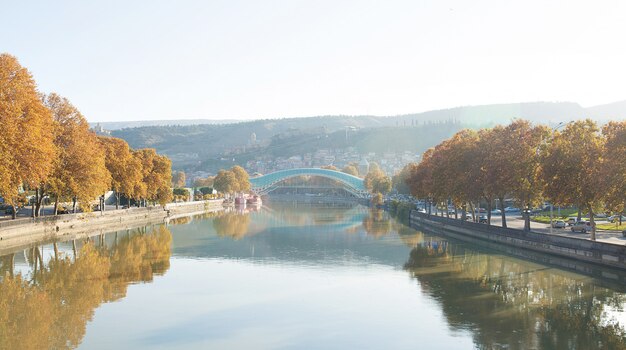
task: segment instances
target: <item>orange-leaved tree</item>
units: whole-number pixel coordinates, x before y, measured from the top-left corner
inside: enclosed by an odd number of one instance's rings
[[[46,180],[51,171],[55,153],[55,148],[52,142],[53,122],[51,113],[43,104],[35,82],[28,70],[20,65],[16,58],[8,54],[0,54],[0,194],[4,199],[6,203],[14,207],[13,214],[14,219],[16,213],[20,186],[25,185],[33,189]]]
[[[128,198],[132,198],[134,193],[135,186],[143,180],[141,170],[141,165],[138,158],[134,157],[132,152],[127,142],[119,138],[100,136],[99,140],[105,152],[105,164],[111,175],[111,180],[110,189],[115,192],[116,202],[116,209],[119,209],[120,199],[121,195],[125,195]]]
[[[91,211],[91,202],[104,193],[109,189],[111,176],[105,165],[105,153],[101,146],[95,133],[89,130],[89,125],[87,121],[77,108],[71,104],[69,100],[54,93],[45,96],[45,104],[53,114],[55,124],[54,141],[57,151],[53,171],[47,184],[41,187],[42,191],[49,193],[55,200],[55,214],[60,200],[73,200],[73,210],[76,211],[76,204],[79,203],[83,211]]]
[[[569,123],[562,132],[556,132],[546,149],[542,161],[542,176],[545,183],[544,193],[554,204],[563,205],[578,205],[580,218],[580,210],[586,209],[589,213],[592,228],[591,237],[595,241],[594,210],[600,207],[606,195],[607,184],[606,179],[602,178],[602,171],[604,144],[604,139],[600,133],[598,127],[594,121],[587,119]]]
[[[602,177],[607,184],[606,207],[613,212],[620,214],[618,221],[620,225],[622,222],[622,217],[625,210],[626,200],[626,121],[617,122],[613,121],[608,123],[603,127],[602,132],[605,139],[605,148],[602,167]]]

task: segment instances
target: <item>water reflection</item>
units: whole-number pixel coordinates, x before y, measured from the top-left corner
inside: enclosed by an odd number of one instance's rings
[[[227,212],[214,218],[213,223],[213,227],[219,236],[231,238],[237,240],[242,238],[249,233],[250,216],[249,213],[245,213],[236,211],[230,211],[232,212]]]
[[[382,211],[359,207],[287,206],[271,205],[257,211],[226,211],[170,220],[169,225],[98,237],[89,242],[63,243],[32,248],[0,258],[0,348],[75,348],[84,341],[83,346],[150,348],[158,345],[182,348],[210,348],[212,344],[236,344],[235,349],[270,343],[280,335],[285,347],[338,348],[438,348],[474,348],[626,349],[623,325],[625,287],[582,275],[506,256],[480,247],[419,232],[398,222]],[[126,298],[129,284],[150,281],[168,271],[156,284],[136,289]],[[104,303],[121,300],[103,313],[93,314]],[[107,324],[119,324],[118,328],[107,328]],[[262,322],[249,315],[262,315]]]
[[[370,209],[367,215],[362,219],[362,225],[365,231],[370,235],[376,237],[380,237],[388,234],[391,230],[391,222],[388,214],[384,210],[378,209]]]
[[[166,227],[160,226],[147,232],[143,228],[124,234],[120,239],[115,233],[115,239],[107,245],[103,236],[96,242],[87,242],[72,253],[59,253],[57,243],[53,244],[54,254],[47,262],[43,256],[41,247],[34,247],[26,250],[25,254],[27,265],[31,268],[26,272],[14,273],[15,253],[2,258],[0,288],[0,348],[13,349],[54,349],[75,348],[80,344],[85,334],[87,322],[91,320],[95,310],[103,303],[114,301],[124,297],[130,283],[151,281],[154,276],[165,273],[169,267],[171,233]]]
[[[439,303],[451,328],[472,331],[475,343],[479,348],[550,349],[626,349],[626,335],[622,326],[612,317],[618,312],[623,312],[624,295],[611,289],[599,287],[592,279],[515,259],[491,254],[481,253],[460,245],[451,245],[445,240],[435,239],[424,242],[412,249],[405,268],[420,283],[421,289]]]

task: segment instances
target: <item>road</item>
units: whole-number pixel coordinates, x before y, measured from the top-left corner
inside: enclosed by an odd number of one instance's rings
[[[609,231],[596,231],[596,240],[608,243],[626,245],[626,238],[622,236],[621,232]],[[590,239],[590,234],[575,233],[568,227],[564,228],[552,228],[552,234],[583,239]],[[519,213],[513,213],[511,214],[507,214],[507,227],[510,228],[523,230],[524,226],[524,221],[522,217]],[[531,221],[531,231],[550,234],[550,229],[549,224],[538,223]],[[491,224],[495,226],[502,226],[502,222],[500,214],[496,214],[491,216]]]

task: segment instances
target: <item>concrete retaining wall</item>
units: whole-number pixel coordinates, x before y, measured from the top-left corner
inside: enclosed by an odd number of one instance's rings
[[[626,246],[593,241],[585,239],[580,239],[519,230],[487,225],[424,214],[413,210],[410,215],[411,226],[423,226],[434,229],[444,235],[448,233],[474,239],[481,240],[512,246],[593,263],[622,269],[626,269]]]
[[[0,229],[0,250],[10,247],[22,245],[43,240],[50,240],[67,235],[73,235],[90,234],[94,232],[104,232],[129,229],[150,223],[162,223],[172,217],[187,214],[222,209],[222,200],[211,200],[168,204],[164,208],[159,206],[138,208],[134,208],[87,213],[69,214],[31,219],[21,219],[4,222]]]

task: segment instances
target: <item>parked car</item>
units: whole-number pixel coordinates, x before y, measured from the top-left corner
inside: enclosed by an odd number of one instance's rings
[[[569,217],[566,222],[568,226],[572,226],[574,224],[578,221],[577,217]]]
[[[520,210],[519,208],[513,207],[507,207],[503,210],[505,210],[505,212],[519,212]]]
[[[465,220],[467,221],[471,221],[473,220],[473,216],[472,215],[468,213],[468,214],[465,215]]]
[[[608,217],[607,221],[614,223],[614,222],[618,222],[620,219],[620,215],[615,215]],[[622,222],[626,222],[626,216],[621,216],[621,220]]]
[[[554,220],[552,223],[552,227],[555,228],[565,228],[566,226],[566,225],[565,221],[561,220]]]
[[[57,209],[57,214],[69,214],[70,212],[68,208],[64,206],[59,206]]]
[[[484,224],[488,223],[488,219],[486,215],[480,215],[479,218],[479,223],[486,223]]]
[[[590,232],[592,231],[592,227],[590,222],[586,221],[581,221],[574,223],[571,227],[571,231],[574,232],[578,232],[585,233]]]
[[[426,213],[426,210],[422,208],[421,208],[417,210],[419,213]]]
[[[501,210],[499,209],[495,209],[491,211],[492,214],[501,215]]]
[[[14,211],[14,207],[12,206],[8,206],[5,210],[5,214],[8,215],[12,215]],[[18,207],[17,212],[19,212],[20,208],[19,209]]]

